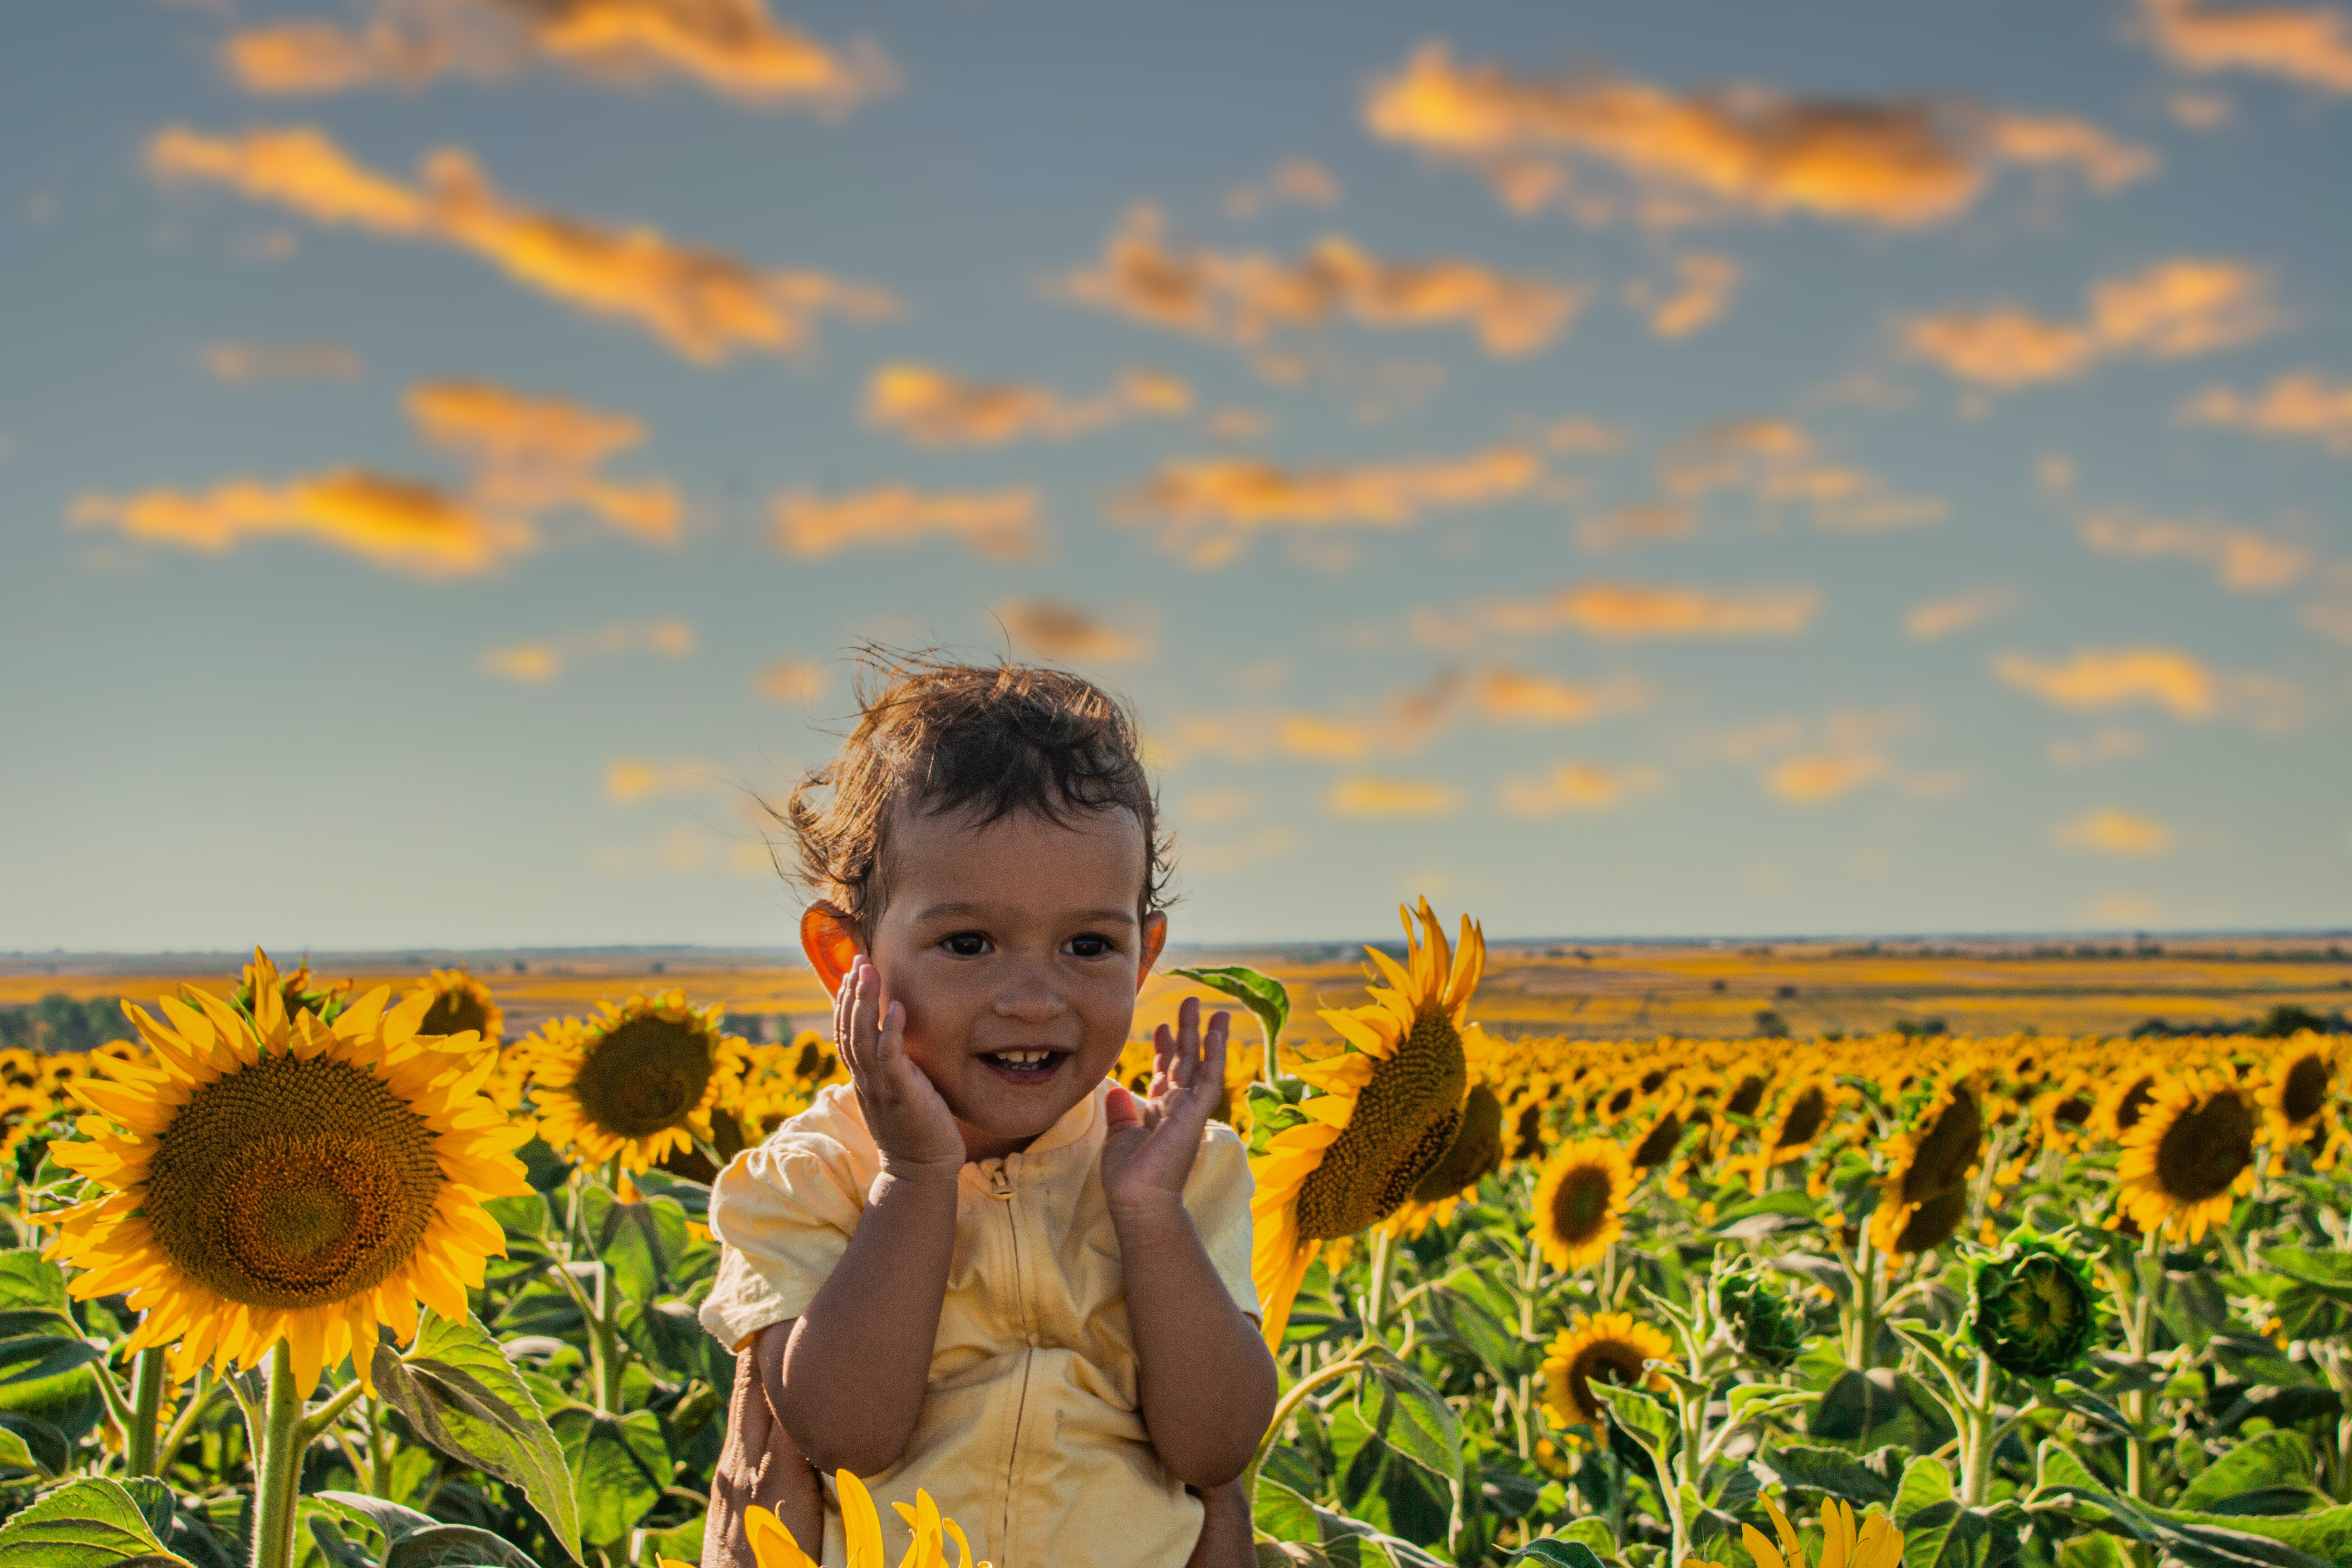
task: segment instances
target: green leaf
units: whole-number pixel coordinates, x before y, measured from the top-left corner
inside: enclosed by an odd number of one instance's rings
[[[323,1514],[314,1512],[306,1519],[310,1532],[320,1554],[325,1558],[330,1568],[377,1568],[371,1558],[348,1540],[332,1519]]]
[[[1371,1374],[1359,1388],[1359,1407],[1369,1431],[1393,1452],[1448,1480],[1459,1482],[1463,1473],[1460,1428],[1456,1415],[1433,1388],[1382,1346],[1367,1356],[1367,1369]]]
[[[1884,1447],[1863,1458],[1843,1449],[1803,1444],[1777,1445],[1763,1463],[1791,1489],[1816,1491],[1843,1499],[1856,1505],[1894,1503],[1898,1489],[1890,1473],[1900,1450]]]
[[[1637,1388],[1609,1384],[1596,1379],[1591,1384],[1592,1394],[1601,1399],[1620,1428],[1652,1457],[1663,1474],[1675,1446],[1675,1426],[1671,1416],[1658,1399]]]
[[[1548,1568],[1605,1568],[1602,1561],[1591,1547],[1581,1542],[1556,1537],[1544,1537],[1533,1541],[1511,1552],[1504,1561],[1506,1564],[1527,1562],[1543,1564]]]
[[[1736,1239],[1759,1238],[1780,1231],[1816,1224],[1821,1203],[1801,1188],[1793,1188],[1757,1196],[1733,1205],[1720,1212],[1708,1229],[1715,1235]]]
[[[1286,990],[1280,982],[1248,966],[1230,965],[1215,967],[1177,967],[1168,973],[1192,980],[1240,1001],[1257,1019],[1267,1039],[1278,1041],[1286,1026],[1290,1005]]]
[[[70,1313],[70,1304],[61,1268],[56,1264],[42,1259],[38,1252],[31,1249],[0,1249],[0,1309],[14,1310],[41,1309],[58,1313]]]
[[[1314,1504],[1306,1497],[1284,1483],[1261,1475],[1257,1481],[1254,1510],[1254,1522],[1257,1532],[1283,1542],[1318,1543],[1322,1536]]]
[[[1948,1498],[1929,1504],[1903,1518],[1904,1547],[1902,1560],[1905,1568],[1940,1568],[1967,1510],[1956,1499]]]
[[[2299,1432],[2276,1428],[2247,1439],[2219,1458],[2184,1489],[2177,1504],[2184,1511],[2235,1514],[2257,1512],[2300,1511],[2298,1508],[2277,1509],[2230,1506],[2234,1499],[2259,1492],[2300,1491],[2319,1501],[2313,1490],[2315,1468],[2309,1444]]]
[[[522,1378],[482,1325],[470,1316],[460,1322],[424,1313],[415,1346],[405,1356],[384,1344],[376,1348],[371,1373],[378,1393],[395,1405],[421,1437],[448,1455],[520,1488],[560,1544],[576,1559],[579,1553],[580,1521],[566,1456]]]
[[[144,1559],[186,1568],[185,1560],[165,1551],[132,1496],[112,1479],[85,1479],[75,1480],[43,1496],[0,1528],[0,1568],[115,1568]]]
[[[384,1536],[388,1548],[416,1531],[432,1528],[439,1522],[425,1513],[362,1493],[331,1490],[313,1494],[315,1500],[332,1508],[337,1513],[353,1517],[362,1523],[373,1526]]]
[[[386,1553],[381,1568],[539,1568],[528,1555],[501,1538],[487,1531],[460,1524],[438,1523],[407,1535]]]
[[[2064,1542],[2059,1547],[2057,1555],[2058,1568],[2134,1568],[2132,1558],[2116,1536],[2103,1532],[2093,1532]]]
[[[554,1424],[579,1501],[581,1538],[597,1545],[619,1541],[655,1507],[674,1473],[657,1415],[648,1410],[639,1410],[621,1418],[577,1409],[561,1412]]]
[[[1908,1529],[1908,1520],[1920,1510],[1934,1504],[1953,1500],[1954,1485],[1950,1473],[1941,1462],[1931,1458],[1918,1458],[1906,1465],[1893,1502],[1892,1514],[1897,1527]]]
[[[0,1386],[47,1381],[102,1360],[104,1354],[84,1340],[53,1335],[28,1335],[0,1341]]]
[[[2202,1542],[2215,1535],[2238,1537],[2231,1548],[2264,1562],[2293,1563],[2291,1568],[2303,1568],[2293,1558],[2266,1555],[2247,1542],[2276,1542],[2279,1548],[2309,1560],[2334,1564],[2352,1562],[2352,1504],[2301,1514],[2272,1517],[2208,1513],[2149,1508],[2143,1510],[2186,1540]]]
[[[47,1474],[54,1476],[63,1473],[71,1464],[71,1443],[61,1431],[47,1422],[26,1415],[0,1413],[0,1430],[11,1434],[26,1444],[36,1465]]]
[[[587,1229],[611,1281],[626,1300],[644,1302],[676,1288],[677,1265],[687,1246],[686,1215],[675,1199],[658,1198],[630,1204],[616,1203],[602,1187],[591,1187],[584,1195]]]

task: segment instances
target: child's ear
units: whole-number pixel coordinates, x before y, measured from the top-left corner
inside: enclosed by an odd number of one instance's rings
[[[828,901],[820,900],[807,907],[801,921],[801,938],[803,951],[829,996],[835,996],[863,948],[847,916]]]
[[[1146,917],[1143,926],[1142,952],[1138,979],[1139,989],[1150,973],[1164,946],[1168,931],[1167,917],[1163,911],[1155,911]]]

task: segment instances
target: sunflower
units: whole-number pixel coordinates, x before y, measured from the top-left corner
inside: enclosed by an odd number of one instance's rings
[[[1971,1083],[1948,1082],[1907,1129],[1888,1140],[1888,1169],[1870,1229],[1871,1245],[1887,1258],[1928,1250],[1949,1239],[1966,1215],[1969,1201],[1966,1177],[1979,1155],[1983,1139],[1983,1120],[1979,1092]]]
[[[303,1011],[314,1012],[324,1021],[332,1022],[354,983],[349,979],[322,983],[315,982],[306,957],[293,972],[280,976],[276,968],[257,956],[257,962],[243,967],[239,985],[228,999],[234,1010],[251,1017],[258,992],[267,985],[277,986],[282,1009],[289,1016]]]
[[[1903,1561],[1904,1538],[1884,1513],[1870,1512],[1857,1528],[1852,1508],[1841,1500],[1830,1499],[1823,1502],[1821,1517],[1823,1537],[1818,1568],[1898,1568]],[[1752,1525],[1742,1525],[1743,1542],[1756,1568],[1809,1568],[1800,1536],[1780,1509],[1768,1499],[1764,1501],[1780,1541],[1778,1547]]]
[[[2283,1149],[2294,1143],[2305,1142],[2320,1126],[2327,1110],[2337,1063],[2337,1049],[2334,1040],[2307,1032],[2295,1035],[2264,1067],[2260,1097],[2274,1147]]]
[[[2025,1237],[1994,1258],[1982,1260],[1975,1267],[1969,1324],[1971,1338],[1995,1364],[2020,1376],[2042,1377],[2071,1371],[2097,1345],[2100,1336],[2102,1299],[2084,1263],[2074,1255],[2040,1238]]]
[[[2235,1194],[2253,1189],[2253,1147],[2260,1121],[2247,1096],[2219,1071],[2189,1068],[2159,1082],[2137,1124],[2123,1142],[2117,1165],[2120,1207],[2142,1231],[2168,1225],[2193,1244],[2212,1226],[2228,1222]]]
[[[974,1568],[969,1540],[956,1522],[942,1516],[928,1492],[919,1489],[915,1505],[893,1505],[913,1531],[913,1539],[898,1568],[946,1568],[945,1542],[951,1539],[959,1550],[961,1568]],[[844,1468],[835,1472],[836,1494],[845,1538],[848,1568],[886,1568],[879,1513],[867,1489],[854,1474]],[[817,1568],[816,1561],[803,1551],[773,1511],[754,1506],[744,1513],[745,1532],[758,1568]],[[661,1568],[690,1568],[676,1559],[661,1558]]]
[[[45,1255],[83,1269],[69,1288],[81,1300],[123,1293],[144,1318],[123,1349],[177,1344],[171,1363],[184,1380],[202,1365],[257,1367],[277,1342],[287,1342],[300,1388],[350,1353],[364,1384],[381,1323],[413,1338],[419,1303],[460,1321],[488,1255],[505,1253],[503,1236],[482,1202],[529,1191],[515,1148],[530,1137],[478,1093],[495,1061],[470,1035],[436,1038],[417,1034],[426,1003],[415,995],[387,1011],[389,987],[379,987],[326,1022],[307,1007],[289,1016],[275,968],[257,951],[250,1016],[194,988],[159,1004],[168,1024],[125,1006],[153,1056],[146,1065],[100,1058],[104,1075],[76,1082],[71,1093],[97,1113],[78,1122],[87,1140],[52,1144],[50,1156],[110,1193],[40,1219],[59,1230]]]
[[[1605,1410],[1591,1387],[1595,1378],[1617,1384],[1662,1390],[1668,1386],[1663,1374],[1646,1368],[1647,1361],[1666,1359],[1672,1352],[1672,1343],[1664,1333],[1624,1312],[1594,1316],[1580,1314],[1551,1342],[1541,1366],[1544,1385],[1543,1403],[1558,1426],[1601,1426]]]
[[[600,1003],[598,1016],[541,1032],[530,1087],[540,1120],[540,1135],[552,1147],[598,1164],[618,1158],[625,1172],[636,1173],[711,1137],[710,1115],[739,1079],[743,1041],[720,1031],[718,1005],[691,1010],[679,990],[655,996],[635,994],[620,1005]]]
[[[1386,1222],[1399,1236],[1418,1238],[1432,1224],[1444,1225],[1463,1199],[1472,1195],[1484,1177],[1500,1168],[1503,1162],[1502,1103],[1490,1088],[1479,1083],[1469,1089],[1459,1128],[1446,1152],[1414,1188],[1412,1194]]]
[[[1366,950],[1389,986],[1370,986],[1371,1004],[1349,1010],[1318,1010],[1345,1043],[1340,1052],[1297,1067],[1297,1078],[1319,1093],[1297,1102],[1269,1106],[1264,1123],[1253,1101],[1253,1269],[1269,1343],[1278,1344],[1299,1284],[1323,1243],[1355,1234],[1398,1210],[1455,1143],[1469,1085],[1464,1016],[1485,964],[1483,934],[1465,914],[1454,952],[1425,898],[1419,902],[1419,941],[1411,913],[1403,910],[1408,962],[1402,965],[1376,949]]]
[[[1603,1138],[1565,1143],[1546,1162],[1534,1197],[1536,1237],[1547,1258],[1562,1271],[1583,1267],[1600,1258],[1621,1234],[1635,1177],[1623,1148]]]
[[[2158,1085],[2158,1075],[2151,1070],[2119,1074],[2101,1100],[2095,1113],[2095,1126],[2109,1139],[2121,1143],[2138,1127]]]
[[[432,1000],[418,1031],[426,1035],[452,1035],[469,1032],[478,1035],[486,1044],[495,1047],[502,1043],[503,1014],[488,987],[462,969],[432,971],[417,988],[430,994]]]

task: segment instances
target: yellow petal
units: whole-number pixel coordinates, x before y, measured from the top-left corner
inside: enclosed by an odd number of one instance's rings
[[[746,1510],[744,1517],[746,1533],[759,1568],[816,1568],[812,1560],[801,1548],[773,1512],[764,1508],[754,1507]]]
[[[886,1568],[878,1513],[871,1496],[860,1480],[846,1469],[836,1470],[837,1501],[843,1522],[847,1552],[847,1568]]]
[[[1743,1541],[1755,1568],[1789,1568],[1780,1552],[1753,1526],[1742,1524]],[[1804,1568],[1801,1557],[1795,1568]]]

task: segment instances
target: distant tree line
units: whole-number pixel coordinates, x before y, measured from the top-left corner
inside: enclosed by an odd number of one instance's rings
[[[2132,1037],[2168,1037],[2186,1036],[2239,1035],[2259,1037],[2284,1038],[2304,1031],[2337,1034],[2352,1032],[2352,1023],[2340,1009],[2323,1015],[2294,1004],[2275,1005],[2263,1018],[2252,1020],[2213,1019],[2176,1025],[2162,1017],[2150,1017],[2131,1031]]]
[[[20,1048],[41,1052],[81,1052],[128,1036],[130,1031],[118,998],[97,998],[80,1003],[59,992],[26,1005],[0,1008],[0,1048]]]

